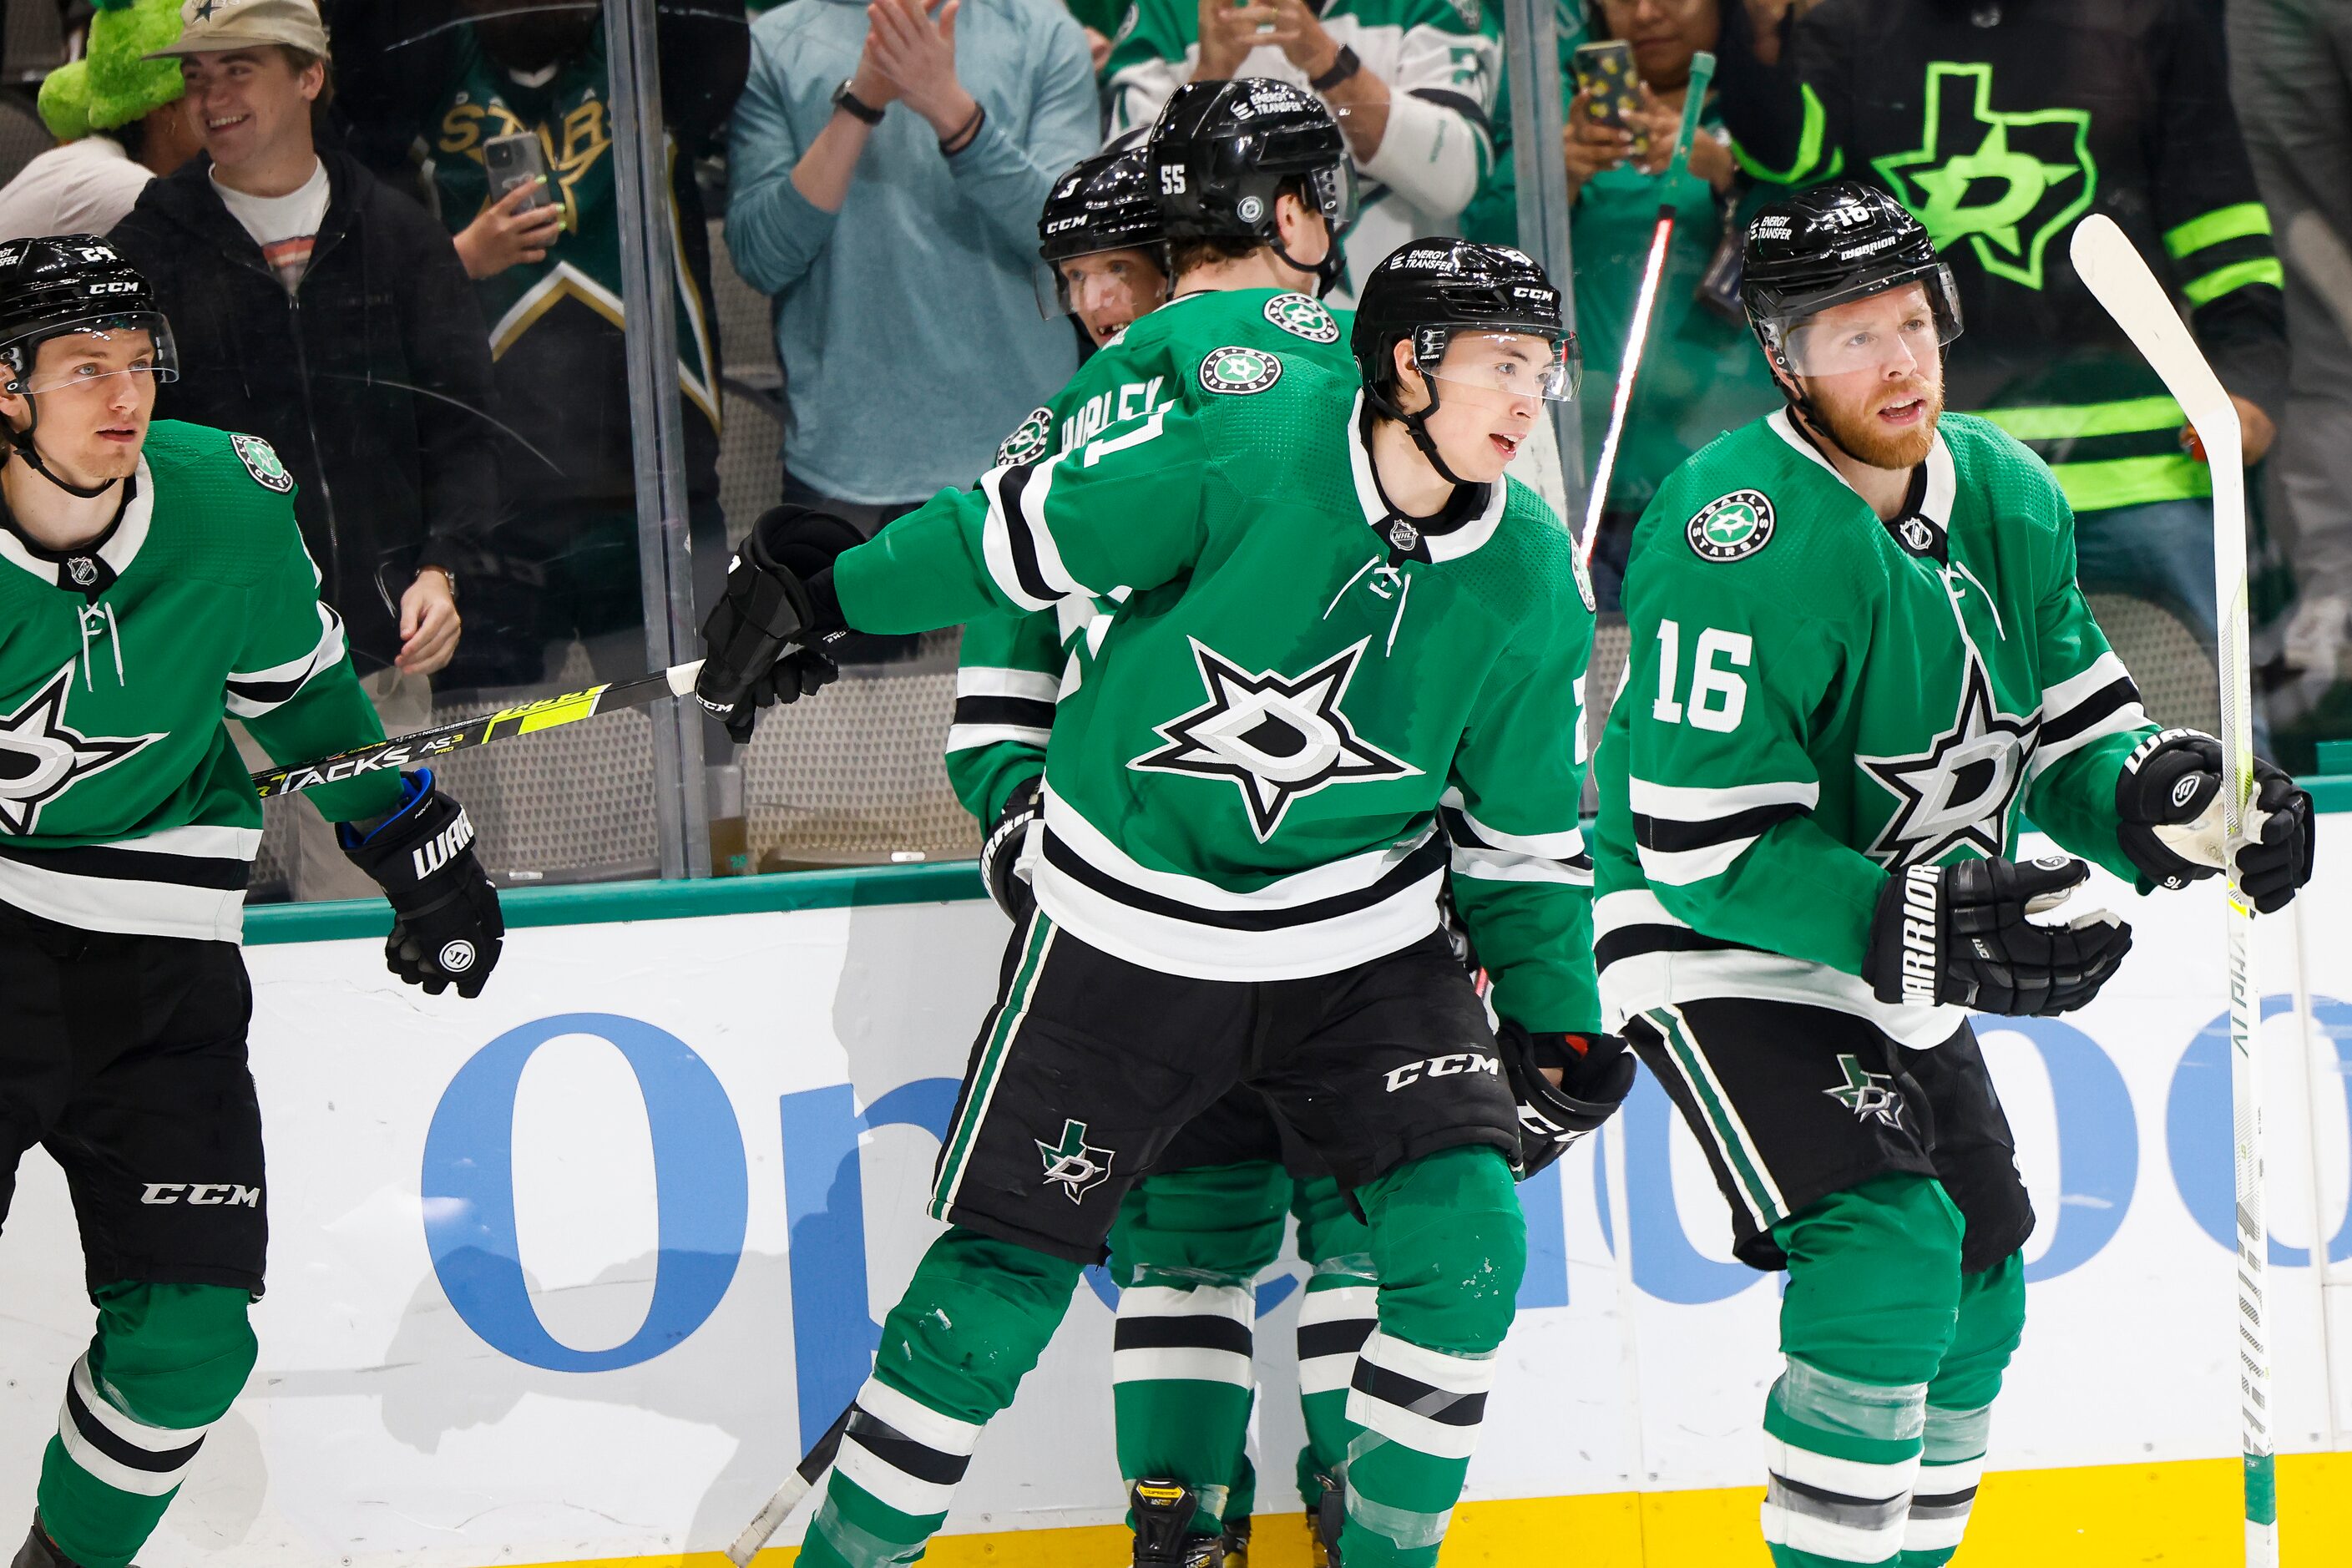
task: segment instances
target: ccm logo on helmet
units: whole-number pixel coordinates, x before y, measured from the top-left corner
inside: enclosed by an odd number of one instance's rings
[[[1406,1064],[1391,1070],[1385,1075],[1387,1092],[1396,1092],[1423,1079],[1457,1076],[1466,1072],[1481,1072],[1490,1076],[1499,1076],[1499,1059],[1493,1056],[1476,1052],[1452,1053]]]
[[[258,1209],[262,1189],[233,1184],[196,1183],[150,1183],[145,1184],[140,1202],[143,1205],[167,1206],[184,1203],[196,1206],[242,1206]]]
[[[468,816],[461,809],[454,821],[430,840],[411,851],[415,876],[421,881],[441,869],[457,854],[472,843],[476,836]]]
[[[138,292],[142,285],[131,280],[116,279],[94,281],[87,285],[85,292],[92,295]]]

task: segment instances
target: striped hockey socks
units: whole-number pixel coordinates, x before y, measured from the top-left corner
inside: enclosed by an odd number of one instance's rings
[[[119,1283],[92,1292],[100,1310],[97,1334],[68,1376],[57,1434],[45,1451],[37,1503],[41,1527],[67,1555],[84,1568],[124,1568],[153,1531],[201,1447],[207,1429],[226,1411],[251,1371],[258,1350],[247,1322],[248,1291],[217,1285]]]

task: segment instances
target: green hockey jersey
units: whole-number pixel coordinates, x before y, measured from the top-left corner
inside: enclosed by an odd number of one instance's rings
[[[1931,1047],[1958,1030],[1961,1009],[1881,1005],[1859,977],[1879,889],[1898,867],[2012,854],[2021,809],[2068,849],[2130,879],[2137,874],[2116,840],[2116,777],[2131,748],[2153,731],[2130,677],[2099,629],[2075,581],[2072,513],[2045,465],[2010,437],[1979,418],[1947,414],[1901,519],[1884,523],[1792,425],[1785,410],[1714,441],[1672,475],[1638,525],[1625,579],[1630,663],[1599,752],[1595,931],[1601,990],[1611,1020],[1683,1000],[1736,995],[1809,1003],[1865,1016],[1906,1046]]]
[[[1051,404],[1035,409],[999,447],[997,464],[1034,462],[1171,404],[1205,397],[1192,372],[1212,350],[1236,345],[1291,358],[1303,356],[1347,375],[1354,373],[1347,338],[1352,321],[1303,293],[1259,289],[1187,293],[1138,321],[1087,361]],[[980,616],[964,628],[953,722],[946,746],[946,772],[959,797],[988,831],[1014,787],[1043,770],[1045,742],[1066,665],[1087,652],[1080,634],[1116,609],[1119,593],[1065,600],[1050,611]]]
[[[108,532],[79,552],[57,552],[32,544],[12,523],[0,530],[0,903],[85,930],[236,942],[248,869],[261,837],[261,807],[223,719],[237,716],[275,760],[295,763],[383,739],[383,730],[348,661],[341,619],[318,598],[318,574],[302,544],[290,500],[294,483],[266,441],[202,426],[163,420],[152,425],[126,506]],[[317,789],[310,799],[331,818],[348,820],[394,810],[402,793],[394,772]]]
[[[1087,943],[1158,971],[1223,980],[1259,982],[1331,973],[1397,951],[1433,931],[1449,861],[1458,909],[1496,983],[1496,1008],[1533,1030],[1591,1030],[1599,1020],[1590,963],[1590,874],[1579,829],[1580,686],[1592,636],[1568,531],[1518,484],[1465,489],[1444,518],[1417,526],[1390,509],[1376,485],[1356,379],[1311,361],[1234,344],[1213,348],[1185,372],[1207,396],[1161,408],[1047,458],[996,468],[971,491],[945,491],[837,563],[835,582],[851,626],[882,633],[950,625],[992,609],[1042,610],[1125,584],[1131,592],[1062,695],[1049,741],[1033,881],[1041,908]]]

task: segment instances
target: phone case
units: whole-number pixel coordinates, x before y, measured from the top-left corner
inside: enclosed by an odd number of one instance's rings
[[[1624,128],[1631,114],[1640,106],[1631,47],[1620,40],[1579,46],[1572,62],[1580,90],[1587,94],[1591,118],[1598,123]]]

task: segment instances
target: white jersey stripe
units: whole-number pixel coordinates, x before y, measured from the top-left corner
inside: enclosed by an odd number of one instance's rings
[[[1767,781],[1714,787],[1664,785],[1630,775],[1627,781],[1631,811],[1638,815],[1685,822],[1705,822],[1761,806],[1793,804],[1811,811],[1818,803],[1820,789],[1818,781]]]
[[[1450,849],[1450,867],[1455,875],[1475,880],[1591,887],[1594,874],[1590,866],[1571,866],[1559,860],[1457,845]]]
[[[1636,854],[1644,878],[1654,885],[1685,886],[1724,874],[1756,842],[1759,836],[1750,836],[1686,850],[1668,851],[1637,846]]]
[[[1058,699],[1060,683],[1054,675],[1022,668],[976,666],[959,668],[955,690],[958,697],[1003,697],[1052,703]]]
[[[948,752],[973,750],[1007,742],[1044,749],[1049,741],[1050,730],[1009,724],[951,724],[943,750]]]

